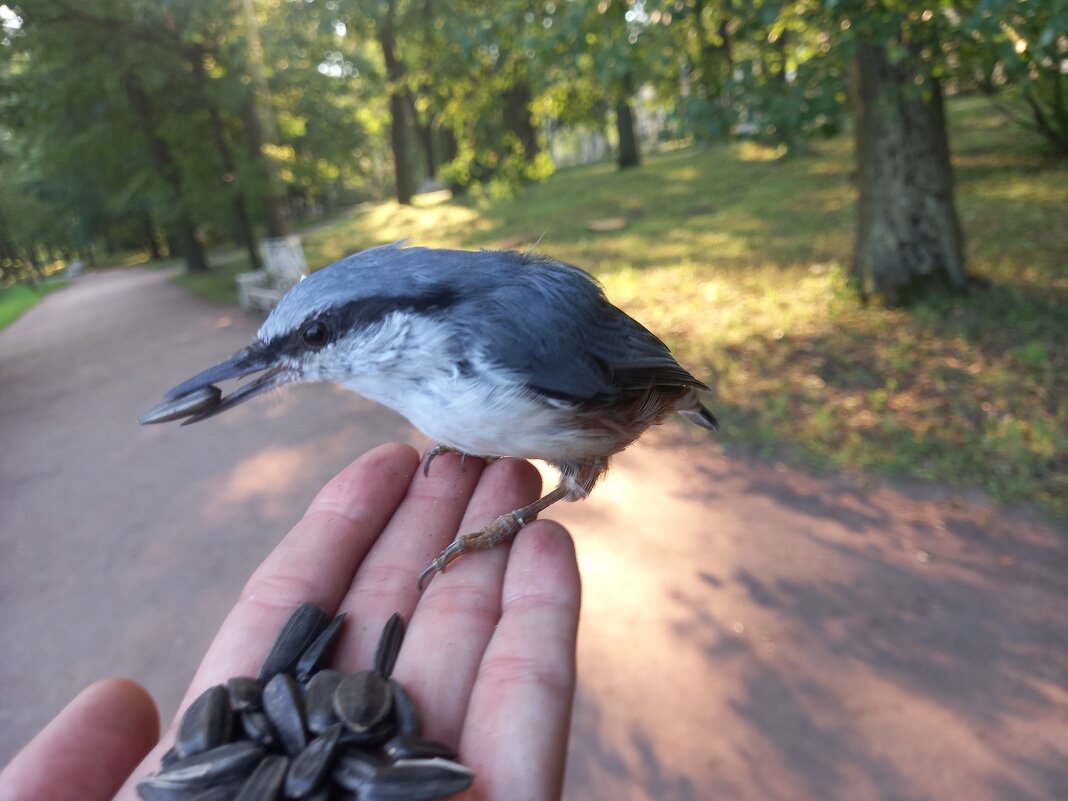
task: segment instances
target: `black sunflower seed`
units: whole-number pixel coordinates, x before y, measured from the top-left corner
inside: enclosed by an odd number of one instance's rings
[[[342,725],[338,722],[326,732],[314,740],[293,760],[285,780],[285,795],[290,798],[303,798],[319,787],[331,768],[337,751]]]
[[[443,743],[415,736],[398,735],[390,740],[384,745],[383,749],[387,756],[394,760],[429,759],[438,758],[450,760],[456,757],[454,749]]]
[[[398,733],[405,736],[420,736],[422,732],[422,725],[420,716],[412,698],[405,688],[392,678],[389,682],[393,696],[393,715]]]
[[[215,686],[208,689],[191,704],[182,717],[176,737],[175,750],[179,757],[187,757],[224,744],[229,741],[233,725],[233,715],[230,708],[227,690],[222,686]]]
[[[209,385],[197,389],[173,399],[161,402],[139,418],[141,425],[168,422],[208,411],[218,406],[222,395],[221,389],[213,385]]]
[[[373,776],[377,770],[385,766],[384,762],[368,753],[352,749],[346,749],[339,754],[332,771],[331,777],[335,783],[352,792],[358,792],[361,786]]]
[[[185,784],[172,784],[161,781],[150,782],[146,779],[138,783],[137,788],[138,797],[144,801],[190,801],[202,792]]]
[[[286,752],[292,757],[298,754],[307,746],[306,723],[303,702],[299,688],[292,676],[284,673],[278,673],[264,687],[263,698],[264,711],[277,732]]]
[[[392,690],[387,680],[374,671],[362,671],[345,677],[338,685],[334,695],[334,708],[340,720],[354,733],[366,732],[387,717],[392,705]]]
[[[241,723],[243,731],[249,739],[270,749],[280,742],[278,734],[270,720],[264,712],[259,710],[248,710],[241,715]]]
[[[161,756],[161,764],[162,768],[167,768],[182,758],[177,753],[176,747],[172,746]]]
[[[361,731],[354,731],[348,727],[344,728],[341,737],[341,744],[355,746],[367,750],[381,745],[391,739],[396,733],[396,728],[391,717],[387,716],[369,729]]]
[[[472,785],[472,771],[451,760],[455,753],[450,747],[421,737],[422,721],[413,700],[404,687],[391,678],[406,627],[398,613],[384,625],[373,657],[373,669],[350,675],[323,668],[346,618],[342,613],[327,624],[325,612],[312,604],[304,604],[287,620],[260,673],[267,681],[235,676],[224,686],[212,687],[192,703],[179,724],[175,746],[163,755],[161,772],[138,783],[137,792],[143,801],[281,801],[282,797],[306,801],[428,801],[447,797]],[[221,744],[242,737],[246,740]]]
[[[335,617],[307,648],[300,656],[295,667],[295,674],[299,681],[305,681],[320,669],[329,658],[335,645],[343,623],[347,616],[344,612]]]
[[[250,709],[261,709],[263,685],[258,681],[250,677],[233,677],[227,681],[227,689],[231,706],[236,711],[244,711]]]
[[[312,603],[304,603],[297,608],[284,625],[261,668],[258,679],[265,683],[275,675],[281,673],[292,673],[301,656],[327,626],[329,618],[325,610]]]
[[[225,745],[179,760],[167,769],[155,775],[142,780],[140,784],[160,786],[184,786],[188,788],[203,788],[217,783],[242,779],[251,773],[265,753],[263,747],[250,742],[245,741]]]
[[[217,785],[207,789],[190,798],[189,801],[234,801],[242,786],[242,782]]]
[[[341,672],[329,669],[324,669],[312,676],[306,685],[304,697],[307,727],[312,733],[320,734],[324,732],[339,720],[333,706],[334,694],[338,685],[345,676]]]
[[[467,768],[457,763],[441,759],[403,760],[380,769],[359,788],[359,801],[433,801],[467,789],[473,783],[473,773]]]
[[[392,673],[405,633],[405,622],[399,613],[394,613],[389,619],[385,625],[376,646],[373,659],[373,670],[381,676],[388,679]]]
[[[269,755],[262,760],[256,769],[241,788],[234,801],[275,801],[280,797],[290,761],[285,756],[277,755]]]

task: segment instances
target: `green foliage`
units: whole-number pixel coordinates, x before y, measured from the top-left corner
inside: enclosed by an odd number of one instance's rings
[[[841,129],[845,106],[848,53],[838,21],[812,3],[759,2],[739,4],[701,0],[666,2],[654,3],[648,19],[654,28],[662,28],[671,45],[661,53],[661,63],[668,66],[656,84],[664,101],[672,102],[685,129],[699,140],[714,141],[740,136],[795,150],[812,137],[833,135]]]
[[[67,286],[65,281],[49,281],[51,282],[36,285],[18,284],[6,287],[0,287],[0,330],[2,330],[39,302],[47,294]]]
[[[971,79],[994,98],[1000,90],[1022,98],[1028,106],[1028,114],[1015,113],[1014,107],[999,102],[1001,109],[1018,123],[1037,132],[1063,155],[1068,155],[1068,75],[1061,66],[1068,60],[1068,6],[1061,2],[1043,3],[1014,0],[982,0],[956,19],[962,41],[962,71],[971,70]]]
[[[388,93],[398,88],[405,96],[417,178],[437,176],[458,189],[486,182],[495,196],[552,173],[542,137],[563,125],[605,130],[617,104],[638,95],[668,113],[677,133],[710,142],[742,135],[791,150],[842,129],[847,65],[856,40],[876,39],[897,59],[916,59],[923,79],[997,90],[998,103],[1063,150],[1068,124],[1066,76],[1059,71],[1068,42],[1065,4],[1010,0],[916,3],[825,0],[730,2],[723,0],[630,0],[434,3],[423,0],[396,0],[396,45],[402,68],[399,88],[388,80],[377,39],[386,6],[371,0],[196,0],[156,3],[145,0],[105,0],[87,5],[65,0],[9,1],[0,43],[0,181],[1,232],[13,251],[34,247],[142,246],[188,219],[209,242],[235,235],[235,208],[242,202],[262,225],[281,202],[297,217],[384,194],[391,184]],[[151,100],[150,121],[131,107],[127,83],[133,78]],[[161,169],[148,133],[167,149],[175,166]]]

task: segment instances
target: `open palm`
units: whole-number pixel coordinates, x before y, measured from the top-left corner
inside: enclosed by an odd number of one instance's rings
[[[462,559],[420,594],[415,580],[429,559],[454,537],[536,498],[541,485],[537,472],[526,462],[504,459],[487,467],[480,461],[447,456],[436,459],[429,477],[421,475],[418,454],[408,446],[387,445],[370,452],[341,472],[319,493],[304,516],[252,576],[206,654],[181,705],[181,711],[205,689],[237,675],[255,675],[279,629],[298,604],[312,601],[330,612],[347,612],[349,619],[334,656],[335,667],[348,671],[368,668],[381,627],[394,611],[410,621],[394,674],[414,698],[423,715],[425,736],[458,747],[459,760],[475,771],[475,784],[461,799],[556,799],[560,793],[575,678],[574,654],[579,604],[579,581],[572,543],[562,527],[542,520],[527,527],[511,549],[499,548]],[[175,724],[156,742],[157,719],[150,697],[135,684],[110,679],[85,691],[0,774],[0,798],[107,799],[118,789],[118,798],[133,801],[135,781],[158,768],[160,756],[173,742]],[[90,754],[72,744],[95,742]]]

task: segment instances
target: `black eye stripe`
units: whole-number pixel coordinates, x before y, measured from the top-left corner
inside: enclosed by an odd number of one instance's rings
[[[456,301],[456,295],[446,287],[433,287],[418,295],[384,296],[370,296],[357,299],[323,311],[294,330],[273,338],[264,345],[265,352],[279,356],[284,354],[293,359],[310,350],[319,350],[332,341],[348,336],[350,332],[379,322],[392,312],[399,311],[433,314],[446,312]],[[314,324],[324,326],[327,333],[326,339],[319,344],[319,331],[308,342],[304,333]]]

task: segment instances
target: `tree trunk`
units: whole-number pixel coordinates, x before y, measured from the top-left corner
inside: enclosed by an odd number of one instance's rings
[[[275,187],[276,181],[273,174],[273,167],[264,151],[266,142],[263,128],[257,108],[254,94],[250,93],[241,107],[241,115],[246,138],[246,147],[266,188],[262,203],[262,210],[268,237],[281,237],[287,233],[286,216],[284,206]]]
[[[459,145],[457,136],[455,132],[452,128],[443,125],[439,134],[439,138],[443,163],[449,163],[456,159],[459,153]],[[458,197],[466,192],[468,187],[453,178],[447,185],[453,195]]]
[[[415,191],[414,176],[408,139],[406,91],[401,82],[404,76],[404,67],[397,57],[395,35],[396,0],[388,0],[386,18],[379,28],[378,37],[386,67],[387,77],[390,84],[389,96],[390,116],[390,140],[394,163],[394,169],[397,201],[402,204],[410,205]]]
[[[155,113],[150,97],[133,74],[128,72],[122,78],[123,87],[147,142],[150,156],[155,170],[172,190],[177,210],[174,221],[176,236],[189,273],[208,271],[208,265],[196,234],[195,227],[185,208],[181,175],[168,143],[159,135]]]
[[[190,59],[201,104],[207,109],[213,138],[222,163],[224,174],[221,178],[224,190],[231,193],[231,205],[239,244],[243,244],[248,252],[252,269],[260,269],[261,264],[252,224],[248,212],[243,191],[239,188],[230,188],[225,184],[237,180],[237,168],[233,153],[227,140],[224,123],[219,109],[208,95],[207,82],[202,56],[199,52],[193,52]]]
[[[616,123],[619,145],[617,162],[620,169],[640,166],[640,154],[637,135],[635,129],[635,122],[629,95],[618,98],[616,105]]]
[[[1033,124],[1036,130],[1063,156],[1068,156],[1068,101],[1063,90],[1064,82],[1059,70],[1045,75],[1039,75],[1035,83],[1045,80],[1049,83],[1049,93],[1045,103],[1040,100],[1031,86],[1024,84],[1022,94],[1032,113]]]
[[[429,121],[424,124],[417,121],[417,126],[423,147],[428,180],[435,180],[437,167],[434,149],[434,131],[433,124]]]
[[[410,91],[406,91],[403,96],[407,106],[407,112],[411,121],[424,158],[424,163],[427,180],[433,180],[436,174],[436,162],[434,148],[434,127],[431,114],[426,115],[426,120],[421,119],[416,107],[416,95]]]
[[[288,210],[284,201],[284,191],[272,159],[267,153],[266,144],[277,144],[279,139],[275,119],[271,105],[270,89],[266,78],[262,43],[253,0],[241,0],[246,30],[250,88],[242,106],[241,115],[244,124],[248,151],[265,185],[262,209],[268,237],[280,237],[288,233]]]
[[[389,101],[391,118],[390,123],[390,143],[393,156],[396,197],[400,204],[411,205],[415,193],[414,172],[411,164],[406,119],[406,106],[401,92],[391,91]]]
[[[730,29],[732,10],[730,0],[721,0],[720,19],[715,32],[715,42],[708,26],[705,12],[707,4],[706,0],[694,0],[693,13],[695,29],[699,42],[699,78],[705,97],[711,100],[719,100],[726,108],[730,103],[729,98],[726,94],[726,85],[733,67],[733,50]]]
[[[859,189],[857,229],[851,272],[864,298],[873,297],[890,306],[904,305],[933,286],[962,292],[968,285],[963,256],[963,239],[954,204],[953,179],[946,134],[943,101],[938,81],[930,79],[925,88],[917,87],[906,60],[891,65],[883,46],[864,42],[858,48],[855,64],[855,136]]]
[[[158,261],[162,259],[162,255],[160,250],[156,232],[151,219],[147,213],[140,216],[144,238],[144,241],[150,252],[150,257],[152,261]],[[110,248],[108,252],[110,256],[114,251]],[[110,247],[110,240],[107,241]]]
[[[172,230],[167,230],[164,234],[164,239],[166,243],[168,257],[177,257],[182,255],[180,242],[178,238]]]
[[[540,152],[537,131],[533,123],[530,106],[532,99],[532,93],[528,82],[524,79],[519,79],[505,92],[503,109],[505,128],[516,135],[523,149],[525,159],[529,162],[534,160]]]
[[[26,263],[29,265],[31,272],[30,276],[31,284],[35,285],[43,280],[43,275],[40,268],[40,264],[37,252],[35,246],[30,246],[26,248]]]

